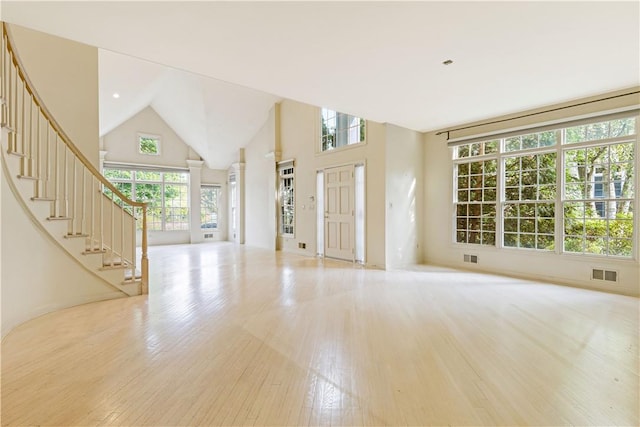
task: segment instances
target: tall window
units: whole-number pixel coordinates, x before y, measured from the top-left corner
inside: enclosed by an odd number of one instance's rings
[[[188,185],[189,177],[188,173],[162,170],[143,170],[112,168],[105,168],[103,174],[108,179],[125,195],[131,199],[148,203],[147,216],[147,225],[149,230],[161,231],[184,230],[189,230],[189,189]],[[140,223],[137,228],[142,228]]]
[[[489,245],[495,245],[497,188],[497,160],[494,155],[498,150],[498,141],[488,141],[461,147],[458,151],[458,157],[462,159],[456,165],[456,201],[455,205],[456,217],[456,242]]]
[[[294,234],[295,214],[294,193],[294,167],[292,162],[285,162],[279,165],[280,189],[279,187],[280,198],[280,213],[279,217],[280,227],[280,234],[284,236],[293,236]]]
[[[456,234],[456,243],[491,245],[500,247],[623,257],[632,257],[634,253],[635,163],[638,142],[636,116],[487,141],[459,145],[454,149]],[[497,229],[501,231],[499,238],[492,239]]]
[[[564,174],[565,178],[563,208],[565,221],[563,234],[564,250],[568,252],[587,253],[630,257],[633,253],[633,221],[635,190],[634,185],[635,176],[636,124],[634,118],[629,118],[568,128],[564,130],[566,144],[571,145],[564,150]]]
[[[214,230],[218,228],[218,201],[221,187],[212,185],[201,185],[201,230]]]
[[[321,109],[321,150],[324,151],[359,143],[365,141],[365,127],[366,122],[364,119],[324,108]]]
[[[554,250],[555,228],[556,170],[556,151],[534,154],[522,154],[504,159],[504,171],[505,179],[503,211],[504,215],[504,246],[550,250]]]

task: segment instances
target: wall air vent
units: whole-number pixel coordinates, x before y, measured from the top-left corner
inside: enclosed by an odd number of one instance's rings
[[[478,262],[478,256],[476,255],[464,254],[464,259],[463,257],[464,262],[477,264]]]
[[[604,281],[617,282],[618,280],[618,275],[617,271],[600,269],[592,269],[592,274],[591,278],[594,280],[600,280]]]
[[[204,238],[206,239],[211,238],[213,238],[213,234],[211,233],[207,233],[209,234],[204,234]]]

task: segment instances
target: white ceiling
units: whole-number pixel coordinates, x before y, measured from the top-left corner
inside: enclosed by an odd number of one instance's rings
[[[220,116],[231,110],[241,114],[246,103],[256,107],[256,112],[281,97],[329,107],[376,121],[392,123],[422,132],[632,86],[640,85],[640,2],[175,2],[2,2],[2,20],[107,49],[268,93],[272,96],[253,91],[237,98],[234,90],[219,81],[210,83],[150,66],[151,70],[133,78],[121,75],[123,85],[141,77],[137,99],[117,114],[137,110],[146,99],[187,142],[200,140],[201,155],[208,160],[223,140],[242,141],[236,133],[243,126],[228,129],[229,134],[217,138],[215,124],[226,121]],[[195,92],[203,88],[204,104],[214,108],[194,115],[199,121],[191,137],[184,136],[191,126],[166,119],[176,107],[157,90],[170,88],[162,79],[177,82]],[[196,108],[195,103],[185,98],[179,108]],[[446,58],[455,61],[450,66],[441,65]],[[246,117],[248,125],[259,117]],[[176,96],[184,92],[175,85]]]
[[[266,120],[271,107],[281,99],[269,94],[237,85],[179,70],[101,49],[99,53],[100,119],[100,134],[104,135],[146,107],[151,106],[174,131],[204,159],[209,167],[215,169],[224,169],[238,159],[238,149],[246,144]],[[113,97],[114,92],[120,95],[117,99]]]

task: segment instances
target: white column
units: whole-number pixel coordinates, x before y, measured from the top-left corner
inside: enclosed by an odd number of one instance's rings
[[[204,162],[200,160],[186,160],[190,173],[190,239],[191,243],[199,243],[203,241],[203,234],[201,230],[201,219],[200,215],[201,209],[201,197],[200,193],[201,189],[201,174],[202,166]]]
[[[104,169],[104,164],[108,151],[100,150],[99,153],[99,170],[102,174]]]
[[[234,241],[241,244],[245,244],[245,236],[244,232],[245,226],[245,201],[244,203],[245,195],[245,163],[243,162],[233,163],[231,167],[231,174],[235,175],[236,185],[236,221],[237,227],[235,240],[232,234],[228,237]],[[228,205],[232,205],[231,200]]]

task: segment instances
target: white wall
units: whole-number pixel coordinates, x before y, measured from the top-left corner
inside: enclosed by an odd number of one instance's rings
[[[548,254],[510,248],[500,249],[478,245],[461,245],[453,243],[453,169],[451,149],[447,147],[445,135],[438,136],[434,132],[424,135],[425,226],[423,236],[424,260],[429,263],[462,268],[469,268],[503,274],[567,284],[586,288],[603,290],[638,296],[640,286],[640,263],[636,260],[616,260],[600,257]],[[597,111],[619,108],[639,101],[637,97],[632,100],[621,98],[573,109],[563,110],[537,117],[519,121],[518,125],[540,121],[554,120]],[[592,267],[618,270],[620,282],[614,284],[590,280]],[[463,254],[478,254],[478,265],[463,263]],[[475,130],[481,132],[498,129],[494,126]],[[562,105],[548,107],[553,109]]]
[[[151,107],[147,107],[102,137],[100,141],[101,149],[106,152],[105,161],[119,163],[181,168],[188,169],[188,160],[200,160],[200,156],[187,145],[166,123]],[[148,231],[149,245],[155,245],[203,242],[202,236],[204,232],[196,231],[192,233],[188,231]],[[203,166],[200,170],[200,183],[217,184],[221,186],[221,206],[226,206],[226,171],[213,170]],[[138,146],[138,133],[160,135],[160,154],[151,156],[139,153]],[[227,240],[226,228],[219,228],[213,232],[215,238],[205,241],[212,241]],[[219,210],[219,215],[224,226],[226,219],[225,210]],[[199,229],[199,223],[194,226]]]
[[[422,134],[411,130],[388,124],[386,128],[387,133],[386,146],[386,241],[386,269],[406,267],[408,265],[420,263],[422,259],[421,241],[423,218],[423,208],[423,147]]]
[[[4,176],[2,176],[1,193],[2,241],[1,303],[2,309],[2,334],[3,338],[12,328],[23,322],[49,312],[84,303],[125,296],[122,292],[118,291],[87,271],[74,260],[48,236],[33,224],[13,195]]]
[[[294,238],[282,238],[280,244],[281,250],[302,253],[313,257],[316,252],[316,207],[309,197],[313,196],[317,201],[316,186],[316,173],[319,169],[352,163],[365,163],[366,208],[365,221],[366,225],[365,250],[365,261],[368,266],[385,268],[385,153],[386,131],[385,125],[371,121],[367,121],[366,144],[348,147],[330,152],[318,153],[319,137],[319,121],[320,111],[318,107],[285,99],[280,105],[280,148],[282,160],[295,159],[295,201],[296,213]],[[298,249],[298,242],[306,243],[306,249]]]
[[[1,189],[1,277],[2,337],[18,324],[47,312],[87,302],[122,296],[123,294],[82,268],[66,253],[36,227],[26,215],[10,190],[3,170]],[[97,49],[17,27],[11,26],[19,55],[22,59],[28,74],[51,112],[66,132],[94,165],[98,167],[98,112]],[[7,146],[3,139],[3,150]]]
[[[31,30],[15,25],[9,25],[18,54],[28,72],[28,76],[49,111],[72,141],[97,169],[99,163],[99,139],[98,64],[98,52],[97,48]]]
[[[276,127],[275,123],[276,117],[275,106],[270,112],[266,122],[246,146],[244,152],[245,159],[244,204],[245,226],[244,241],[246,245],[276,250],[276,203],[275,194],[276,170],[274,153],[276,146]]]

